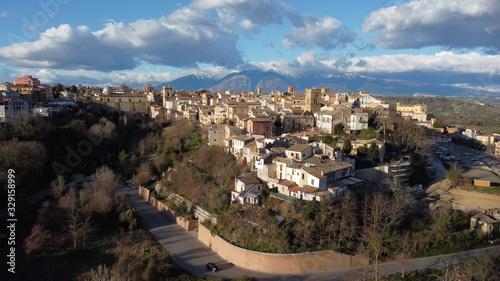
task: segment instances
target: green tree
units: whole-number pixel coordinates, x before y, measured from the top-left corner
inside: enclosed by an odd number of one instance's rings
[[[352,149],[352,144],[350,139],[345,138],[343,144],[343,148],[342,148],[344,152],[345,155],[349,155],[351,153]]]
[[[281,133],[282,125],[282,119],[281,114],[277,114],[275,117],[273,125],[274,125],[275,130],[275,134]]]
[[[339,134],[343,133],[344,127],[342,123],[340,123],[342,122],[338,123],[334,126],[333,130],[333,134],[335,135],[339,135]]]
[[[53,92],[54,94],[54,98],[58,98],[61,94],[62,91],[64,91],[64,87],[63,85],[58,83],[55,87],[52,87]]]
[[[314,220],[318,207],[318,203],[315,197],[313,200],[309,201],[306,208],[304,216],[304,220],[306,221],[310,221]]]
[[[328,144],[332,145],[336,145],[338,141],[337,138],[333,138],[332,135],[328,135],[324,136],[322,140],[324,141],[322,142]]]
[[[374,128],[370,127],[368,128],[360,131],[359,138],[362,139],[367,140],[376,138],[378,134],[377,133]]]
[[[378,161],[379,155],[379,150],[377,145],[375,144],[377,143],[371,143],[368,149],[368,154],[374,161]]]
[[[128,153],[123,150],[122,150],[119,155],[119,171],[125,176],[129,178],[132,173],[130,162],[130,157]]]
[[[358,157],[362,158],[366,157],[366,156],[368,153],[368,148],[366,146],[362,146],[358,148],[357,148],[356,152],[358,156]]]

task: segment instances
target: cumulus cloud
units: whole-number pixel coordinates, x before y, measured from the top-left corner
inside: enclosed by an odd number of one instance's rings
[[[266,62],[255,62],[250,64],[262,70],[273,70],[284,73],[297,74],[302,74],[309,72],[324,73],[333,72],[337,73],[340,72],[366,74],[377,74],[406,73],[418,71],[428,73],[470,74],[491,75],[498,77],[500,74],[500,55],[484,55],[474,52],[463,54],[458,54],[448,51],[444,51],[433,55],[413,55],[409,54],[391,55],[386,55],[366,57],[358,57],[336,56],[324,58],[318,58],[315,52],[307,52],[292,61],[283,60]]]
[[[219,27],[216,21],[199,16],[196,11],[188,8],[182,8],[168,16],[155,20],[138,20],[129,24],[112,22],[106,24],[104,28],[94,32],[84,25],[74,28],[66,24],[55,28],[51,28],[40,34],[40,39],[33,42],[18,43],[0,48],[0,60],[5,64],[24,67],[39,67],[74,70],[79,69],[105,71],[132,69],[139,65],[141,61],[184,68],[197,68],[199,63],[205,63],[222,66],[231,67],[242,63],[242,55],[236,44],[237,38],[233,33],[229,33]]]
[[[339,47],[344,47],[346,43],[354,42],[355,36],[349,29],[342,25],[340,21],[330,17],[324,17],[323,19],[319,19],[311,15],[307,15],[303,19],[302,25],[295,26],[292,32],[285,35],[282,41],[285,47],[291,49],[296,47],[305,48],[310,48],[318,46],[326,50],[330,50]]]
[[[362,29],[366,33],[373,32],[377,33],[377,42],[386,48],[419,48],[427,46],[442,46],[448,48],[464,48],[471,49],[481,47],[498,52],[500,48],[500,22],[497,17],[500,12],[500,0],[459,0],[455,1],[441,0],[422,0],[420,1],[413,1],[378,10],[370,14],[364,23]]]

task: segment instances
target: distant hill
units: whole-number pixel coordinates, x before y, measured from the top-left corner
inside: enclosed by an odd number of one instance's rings
[[[330,92],[349,92],[368,91],[374,95],[412,95],[416,93],[427,95],[450,96],[469,96],[473,95],[482,96],[497,96],[498,94],[485,91],[477,91],[470,89],[447,85],[443,85],[432,83],[419,83],[402,80],[387,79],[370,77],[354,74],[305,75],[299,76],[286,75],[271,71],[266,72],[254,70],[246,70],[239,72],[230,74],[222,78],[196,74],[182,77],[164,84],[160,84],[156,88],[161,90],[163,86],[170,84],[174,90],[178,90],[182,89],[191,91],[205,89],[214,92],[219,92],[229,90],[237,92],[245,91],[256,92],[258,88],[262,88],[263,93],[268,93],[274,90],[287,90],[288,86],[294,86],[297,93],[304,93],[305,89],[314,87],[319,88],[325,87],[330,88]]]

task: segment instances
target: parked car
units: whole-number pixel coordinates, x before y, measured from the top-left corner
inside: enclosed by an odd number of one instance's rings
[[[207,270],[214,271],[214,272],[219,270],[218,269],[218,268],[216,264],[212,263],[208,263],[206,266]]]

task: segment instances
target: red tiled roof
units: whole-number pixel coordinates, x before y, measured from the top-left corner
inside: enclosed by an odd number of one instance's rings
[[[303,189],[299,186],[294,186],[296,187],[289,188],[289,192],[293,192],[296,193],[300,190]]]

